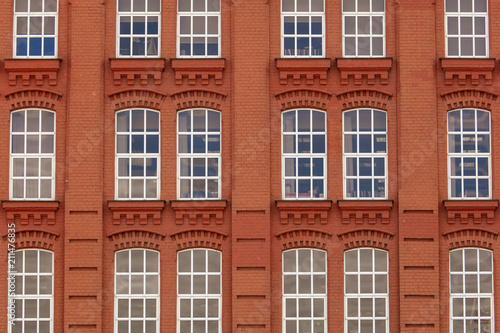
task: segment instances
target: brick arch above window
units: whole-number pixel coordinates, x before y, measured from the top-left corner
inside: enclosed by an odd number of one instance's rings
[[[497,99],[498,95],[492,92],[481,90],[473,90],[467,89],[465,90],[460,90],[448,92],[441,94],[441,99],[446,105],[448,111],[456,109],[465,108],[477,108],[484,109],[490,111],[492,110],[492,105]]]
[[[21,90],[10,93],[5,96],[7,103],[10,107],[11,111],[28,108],[40,108],[54,111],[59,108],[59,104],[61,100],[63,95],[60,93],[52,91],[39,89],[27,89],[25,90]]]
[[[167,235],[147,230],[130,229],[108,234],[108,239],[112,244],[115,250],[121,250],[133,248],[141,248],[157,250],[161,247],[162,241],[163,243]]]
[[[391,242],[394,238],[394,234],[389,232],[380,230],[372,229],[361,229],[357,230],[351,231],[337,235],[339,239],[340,243],[343,243],[346,250],[362,247],[369,247],[387,250],[390,248]]]
[[[53,251],[54,246],[60,237],[58,233],[40,230],[25,230],[16,232],[15,243],[15,248],[16,250],[32,248],[46,249],[47,250]],[[8,234],[1,236],[6,243],[8,240]]]
[[[328,241],[330,241],[332,237],[332,234],[324,232],[320,230],[312,229],[295,229],[291,230],[285,231],[275,235],[277,241],[282,244],[282,249],[284,250],[307,247],[308,248],[325,249]]]
[[[336,95],[338,101],[341,105],[342,111],[359,108],[373,108],[388,111],[388,105],[392,100],[393,94],[379,90],[371,89],[365,89],[363,90],[353,90],[340,93]]]
[[[203,229],[189,229],[170,235],[171,239],[177,246],[177,250],[183,250],[191,248],[207,248],[221,251],[224,243],[228,236],[227,234],[209,230]]]
[[[498,237],[499,232],[493,232],[488,230],[475,228],[468,228],[466,229],[462,229],[456,230],[449,232],[443,234],[445,241],[448,245],[450,250],[463,247],[479,247],[487,249],[492,249]]]
[[[193,89],[189,90],[181,91],[171,95],[170,97],[175,106],[176,110],[179,111],[184,109],[197,108],[207,108],[216,110],[221,111],[223,103],[227,98],[227,94],[222,93],[214,91],[199,89]]]
[[[333,94],[326,91],[311,89],[294,89],[285,91],[275,94],[276,101],[280,104],[280,110],[283,111],[291,109],[302,108],[312,108],[321,110],[326,111],[330,100]]]
[[[115,92],[109,95],[110,101],[113,109],[116,111],[129,108],[146,108],[153,109],[159,111],[162,103],[168,95],[162,92],[146,89],[130,89],[126,90]]]

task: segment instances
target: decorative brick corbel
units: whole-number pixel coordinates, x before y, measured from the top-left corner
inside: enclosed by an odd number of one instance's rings
[[[132,225],[136,224],[145,225],[150,224],[157,225],[161,224],[161,213],[166,204],[164,200],[158,200],[156,201],[108,201],[108,208],[112,211],[113,219],[113,224],[118,225],[122,224]]]
[[[448,223],[453,224],[457,223],[464,224],[481,224],[483,223],[490,224],[494,223],[494,213],[498,205],[498,200],[446,200],[442,202],[448,213]]]
[[[385,224],[389,223],[389,213],[393,205],[393,200],[339,200],[338,203],[339,207],[342,212],[342,221],[344,224],[348,224],[352,222],[356,224],[362,224],[365,222],[372,224],[380,223]]]
[[[313,200],[303,200],[299,201],[293,200],[277,200],[276,203],[280,212],[281,224],[293,224],[297,225],[306,224],[310,225],[317,224],[327,224],[328,211],[330,210],[332,204],[332,200],[323,200],[319,201]]]
[[[56,221],[55,218],[55,214],[59,206],[59,201],[3,201],[2,205],[7,214],[7,223],[16,223],[18,222],[22,225],[30,225],[28,224],[39,225],[45,224],[54,225]]]
[[[223,224],[223,214],[227,204],[227,200],[173,200],[171,203],[172,208],[175,212],[176,216],[176,224],[180,225],[185,224],[193,225],[200,224],[206,225],[213,224]]]

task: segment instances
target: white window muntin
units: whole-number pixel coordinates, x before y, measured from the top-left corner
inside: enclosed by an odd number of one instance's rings
[[[115,198],[118,200],[155,200],[159,198],[160,190],[160,112],[146,109],[133,109],[116,112],[115,159],[115,173],[116,177],[115,190]],[[140,120],[142,114],[142,123]]]
[[[387,145],[387,114],[383,111],[372,109],[358,109],[343,112],[343,154],[344,194],[344,199],[378,199],[382,200],[387,199],[388,184]],[[346,116],[351,116],[350,122],[346,121]],[[355,117],[355,125],[352,121],[353,114]],[[367,140],[369,141],[368,145],[363,145]],[[370,190],[366,187],[370,183]],[[380,163],[384,164],[380,169]],[[369,175],[365,174],[369,171]]]
[[[206,249],[188,249],[190,250],[179,251],[177,257],[177,333],[189,333],[194,332],[205,333],[222,333],[222,253],[218,251]]]
[[[282,57],[302,58],[303,57],[325,57],[325,31],[324,0],[281,0],[281,49]],[[298,47],[300,43],[303,47]]]
[[[283,274],[282,287],[283,293],[282,314],[283,318],[282,325],[284,333],[288,333],[311,332],[312,327],[321,332],[327,332],[327,264],[326,251],[311,249],[294,249],[283,252],[282,270]]]
[[[51,111],[35,109],[24,109],[26,110],[12,111],[11,116],[10,159],[10,184],[9,196],[11,200],[53,200],[55,193],[55,183],[54,179],[55,171],[55,135],[56,125],[55,112]]]
[[[445,0],[445,48],[447,57],[466,58],[470,57],[479,58],[487,58],[489,54],[488,19],[488,5],[487,0],[474,0],[470,1],[460,0]],[[471,8],[467,8],[469,4]]]
[[[54,304],[53,297],[54,283],[53,278],[54,264],[53,253],[49,251],[34,249],[26,249],[15,251],[15,262],[14,269],[10,269],[9,273],[15,276],[15,296],[9,296],[9,299],[14,299],[15,305],[16,317],[13,325],[8,324],[8,333],[29,333],[33,332],[46,333],[53,333]]]
[[[322,111],[307,109],[284,111],[282,114],[282,134],[281,138],[282,154],[282,199],[311,199],[324,200],[327,196],[326,176],[327,172],[326,155],[326,112]]]
[[[221,21],[220,8],[221,4],[220,0],[178,0],[177,31],[177,57],[182,58],[217,58],[221,57]],[[194,10],[195,4],[197,8]]]
[[[490,112],[476,109],[461,109],[448,112],[448,187],[450,199],[487,199],[491,198],[491,133],[490,135],[491,123]]]
[[[161,21],[161,0],[117,0],[117,5],[116,36],[117,40],[116,49],[117,57],[133,58],[156,57],[160,57],[161,41],[160,35]]]
[[[356,332],[389,332],[389,322],[388,318],[389,314],[388,281],[388,251],[369,248],[360,248],[344,252],[344,271],[345,301],[344,305],[345,313],[345,333]]]
[[[386,52],[385,33],[385,0],[372,0],[360,2],[363,0],[343,0],[343,4],[342,27],[343,35],[342,39],[343,43],[343,57],[385,57]]]
[[[178,112],[177,119],[177,177],[178,181],[177,186],[177,195],[178,199],[214,199],[216,200],[221,198],[221,112],[207,109],[193,109]],[[202,122],[198,122],[200,118],[204,118]]]
[[[489,333],[494,331],[494,305],[493,256],[493,252],[488,250],[473,248],[464,248],[450,251],[450,333],[467,332]]]
[[[58,0],[14,0],[14,35],[13,52],[14,58],[57,58],[58,37]]]

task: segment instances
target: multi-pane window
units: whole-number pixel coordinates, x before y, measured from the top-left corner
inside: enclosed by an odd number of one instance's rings
[[[289,333],[310,332],[327,332],[327,287],[326,252],[321,250],[305,249],[296,249],[283,252],[283,332]]]
[[[385,7],[384,0],[343,0],[343,35],[344,49],[343,51],[344,57],[381,57],[385,56]]]
[[[382,111],[367,109],[361,109],[357,110],[347,111],[343,113],[344,140],[344,197],[347,199],[387,199],[387,130],[386,113]]]
[[[55,113],[50,111],[34,109],[15,111],[11,113],[11,128],[10,181],[10,198],[13,200],[29,200],[31,199],[50,200],[54,198],[55,143]]]
[[[389,332],[388,313],[389,315],[388,298],[388,254],[386,251],[368,248],[363,248],[346,251],[344,256],[345,272],[345,305],[344,303],[346,332],[368,332],[381,333]]]
[[[220,30],[221,32],[220,0],[178,0],[177,31],[177,55],[180,57],[220,57]]]
[[[160,295],[159,266],[159,253],[151,250],[136,249],[120,251],[115,253],[115,316],[115,333],[141,332],[146,333],[159,333],[159,315],[160,311],[159,304]]]
[[[494,302],[493,295],[493,266],[492,251],[474,248],[465,248],[451,251],[450,252],[450,332],[455,333],[468,332],[489,333],[494,331],[493,322],[493,306]]]
[[[281,21],[282,19],[282,57],[324,57],[324,4],[323,0],[282,0]]]
[[[491,197],[491,159],[490,116],[490,112],[474,109],[463,109],[448,112],[448,158],[449,180],[449,193],[450,199],[487,199]]]
[[[178,199],[216,199],[220,198],[220,184],[221,134],[221,127],[220,112],[210,110],[198,109],[178,112]]]
[[[159,181],[159,113],[155,111],[139,109],[121,111],[116,113],[116,186],[115,195],[117,199],[158,199],[160,190]]]
[[[326,116],[325,112],[313,110],[290,110],[282,113],[282,159],[283,199],[326,199]]]
[[[177,311],[177,332],[182,333],[189,333],[193,332],[202,333],[218,333],[222,332],[221,321],[221,308],[222,295],[221,288],[222,284],[221,277],[221,271],[222,257],[220,252],[212,250],[202,249],[192,249],[178,252],[178,258]]]
[[[118,0],[117,21],[117,57],[158,57],[160,46],[160,33],[159,31],[161,15],[160,0]]]
[[[34,249],[28,250],[20,250],[15,252],[15,269],[11,269],[10,274],[15,276],[15,295],[9,297],[14,300],[15,308],[15,319],[12,325],[8,324],[10,333],[30,333],[34,332],[43,333],[53,333],[53,256],[52,252]]]
[[[446,53],[447,57],[487,57],[489,52],[488,48],[488,5],[487,0],[445,0],[445,22],[446,44]]]
[[[57,54],[57,34],[58,4],[57,0],[14,0],[14,57],[19,58],[54,58]]]

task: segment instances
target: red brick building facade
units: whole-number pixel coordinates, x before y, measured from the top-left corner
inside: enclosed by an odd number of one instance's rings
[[[494,295],[500,280],[500,217],[496,210],[500,196],[499,112],[500,75],[495,71],[500,55],[500,41],[494,33],[500,23],[500,3],[490,0],[384,1],[174,0],[14,0],[0,2],[0,143],[0,197],[3,207],[0,217],[2,280],[16,276],[15,293],[7,283],[0,284],[3,308],[16,303],[16,327],[10,325],[10,316],[0,316],[0,330],[7,332],[494,332],[499,325],[500,305]]]

